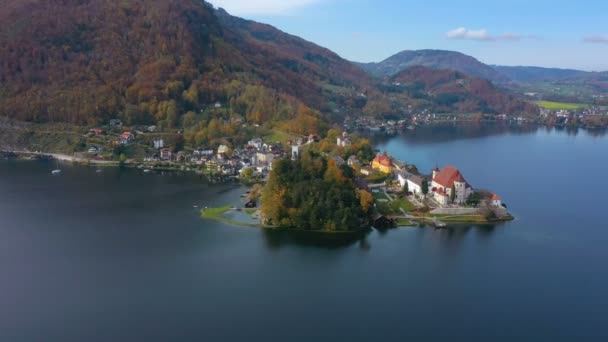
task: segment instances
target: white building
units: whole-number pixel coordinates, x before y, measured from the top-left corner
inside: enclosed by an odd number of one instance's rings
[[[164,140],[162,138],[158,138],[153,140],[153,145],[155,149],[160,149],[165,147],[164,142]]]
[[[453,202],[455,204],[464,204],[473,192],[472,188],[466,181],[458,169],[451,166],[446,166],[441,172],[437,167],[433,172],[433,178],[431,186],[433,197],[440,205],[445,206],[451,203],[452,191],[455,190],[455,196]]]
[[[352,144],[351,140],[348,137],[348,135],[345,131],[341,136],[337,138],[337,145],[341,147],[351,146]]]
[[[491,205],[497,207],[503,206],[502,205],[502,201],[500,196],[494,193],[491,199]]]
[[[248,142],[248,145],[253,147],[259,150],[262,149],[263,145],[263,142],[261,138],[257,138]]]
[[[221,145],[218,147],[217,156],[219,159],[223,159],[228,152],[229,150],[228,146],[224,145]]]
[[[256,155],[257,162],[263,164],[269,164],[273,162],[274,158],[274,154],[270,153],[266,153],[258,152]]]
[[[407,183],[409,193],[410,192],[414,194],[414,195],[418,195],[422,193],[422,184],[423,180],[422,177],[414,175],[404,172],[399,172],[398,177],[399,183],[403,189]]]
[[[303,145],[292,145],[292,160],[296,160],[299,159],[300,155],[303,150],[305,146]]]

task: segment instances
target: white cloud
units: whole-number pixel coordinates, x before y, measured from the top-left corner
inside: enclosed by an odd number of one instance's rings
[[[474,30],[470,30],[463,27],[461,27],[447,32],[445,36],[449,39],[472,40],[485,41],[492,40],[489,34],[486,29]]]
[[[293,11],[300,9],[313,4],[321,2],[323,0],[209,0],[214,6],[223,8],[232,14],[237,15],[283,15],[293,13]]]
[[[597,43],[602,44],[600,43],[608,44],[608,35],[594,35],[590,36],[584,37],[584,41],[588,43]]]
[[[486,42],[507,41],[520,41],[526,39],[540,39],[536,36],[532,35],[524,35],[513,33],[505,33],[498,35],[492,35],[485,29],[474,30],[468,29],[464,27],[460,27],[449,31],[446,34],[446,38],[454,40],[470,40]]]

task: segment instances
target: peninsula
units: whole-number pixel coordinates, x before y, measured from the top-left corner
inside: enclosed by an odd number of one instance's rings
[[[329,232],[351,232],[364,230],[370,227],[381,228],[427,224],[441,228],[451,224],[485,224],[506,221],[513,219],[499,195],[488,191],[474,189],[457,168],[448,165],[442,170],[437,168],[429,175],[422,175],[415,166],[395,159],[385,153],[374,153],[368,140],[356,134],[341,133],[335,129],[330,129],[326,138],[320,140],[314,135],[305,143],[301,140],[291,146],[292,154],[287,158],[274,158],[262,167],[245,167],[239,172],[242,180],[258,179],[265,184],[256,186],[246,197],[245,209],[239,209],[237,205],[220,208],[206,208],[202,210],[203,218],[219,220],[234,224],[252,225],[251,221],[241,222],[223,216],[232,211],[242,211],[258,222],[258,226],[266,228]],[[256,150],[255,146],[247,145],[244,150]]]

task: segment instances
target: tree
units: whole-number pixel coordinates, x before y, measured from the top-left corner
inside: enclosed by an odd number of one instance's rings
[[[455,184],[452,184],[450,198],[450,199],[453,204],[456,198],[456,189]]]
[[[409,185],[407,181],[408,180],[406,180],[402,190],[402,194],[403,196],[407,196],[409,193]]]
[[[358,190],[357,194],[360,201],[361,208],[362,208],[365,213],[368,213],[371,209],[374,203],[374,199],[373,195],[366,190]]]
[[[119,160],[120,166],[124,166],[125,163],[127,159],[126,155],[123,153],[121,153],[119,157]]]
[[[242,173],[242,175],[245,179],[249,179],[253,176],[254,172],[252,168],[248,167],[249,168],[244,169]]]
[[[425,178],[422,182],[422,189],[421,189],[424,196],[426,196],[429,192],[429,185],[427,180]]]

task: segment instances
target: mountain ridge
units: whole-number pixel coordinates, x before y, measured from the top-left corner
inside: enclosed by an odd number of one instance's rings
[[[603,72],[592,72],[574,69],[531,66],[512,66],[492,65],[484,63],[472,56],[456,51],[433,49],[425,49],[421,50],[404,50],[389,57],[380,62],[365,63],[353,62],[367,72],[375,76],[390,77],[401,71],[413,66],[423,66],[432,68],[459,71],[469,75],[484,78],[496,83],[555,81],[576,78],[592,77]]]

